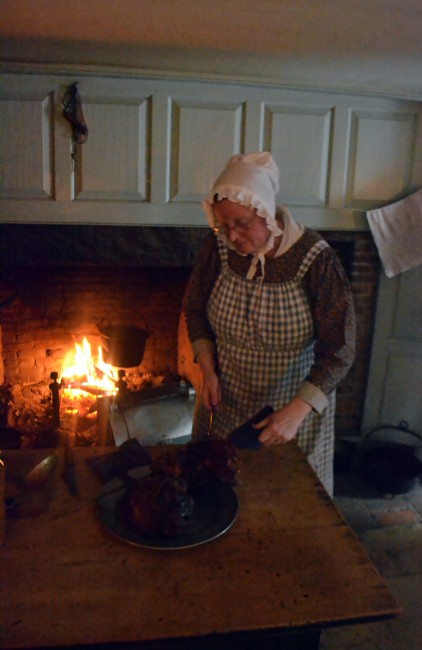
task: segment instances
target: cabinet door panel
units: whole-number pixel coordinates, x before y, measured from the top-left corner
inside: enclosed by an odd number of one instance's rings
[[[386,374],[381,406],[381,422],[397,424],[402,420],[409,422],[417,430],[422,432],[422,400],[420,392],[416,387],[422,387],[422,356],[415,359],[414,352],[409,355],[393,351],[388,354],[386,370]]]
[[[78,146],[76,159],[75,198],[79,200],[95,199],[105,201],[121,200],[132,201],[144,201],[148,199],[147,176],[149,172],[148,167],[149,135],[147,130],[148,114],[148,100],[131,103],[121,103],[114,99],[112,103],[90,101],[89,99],[84,102],[84,114],[89,132],[87,142]]]
[[[171,201],[186,201],[190,202],[202,200],[208,192],[210,187],[230,156],[241,151],[243,147],[244,135],[243,119],[244,111],[243,104],[209,103],[203,103],[199,101],[174,102],[172,106],[172,131],[170,180],[169,197]]]
[[[370,428],[380,423],[397,424],[401,420],[406,420],[412,429],[422,432],[422,301],[420,289],[422,278],[422,267],[418,267],[389,279],[382,273],[380,283],[367,392],[363,422],[365,428]]]
[[[52,163],[53,105],[52,96],[48,96],[12,100],[4,99],[0,101],[0,196],[21,199],[52,199],[54,194],[53,171]]]
[[[266,106],[264,146],[271,151],[281,167],[279,201],[286,204],[321,205],[326,204],[328,187],[328,165],[329,161],[332,112],[329,108],[292,106],[276,107]]]
[[[347,179],[346,201],[348,206],[369,208],[371,204],[375,206],[392,202],[410,190],[414,148],[417,136],[417,114],[368,111],[354,111],[352,115],[349,148],[349,159]]]

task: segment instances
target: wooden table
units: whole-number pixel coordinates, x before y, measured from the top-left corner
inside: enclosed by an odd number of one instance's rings
[[[219,648],[237,647],[241,639],[243,648],[257,648],[259,639],[264,638],[264,647],[296,648],[317,647],[319,630],[326,626],[378,620],[397,615],[400,609],[362,546],[338,512],[295,443],[241,453],[241,484],[236,490],[239,500],[239,513],[231,529],[219,538],[199,546],[181,550],[151,550],[128,544],[116,538],[103,527],[95,513],[95,501],[103,489],[99,479],[87,465],[87,457],[107,452],[104,448],[76,450],[77,497],[70,494],[58,467],[44,491],[45,504],[25,517],[7,520],[5,543],[1,551],[4,616],[2,648],[35,648],[97,645],[112,648],[211,647],[215,639]],[[19,450],[6,453],[8,477],[31,466],[47,454],[46,450]]]

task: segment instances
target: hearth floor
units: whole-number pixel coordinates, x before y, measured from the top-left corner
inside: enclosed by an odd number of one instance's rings
[[[321,635],[320,650],[420,650],[422,646],[422,481],[408,494],[384,498],[368,487],[356,473],[350,468],[341,472],[336,472],[334,498],[337,508],[357,534],[378,570],[385,579],[392,593],[403,610],[402,614],[394,619],[382,622],[359,624],[326,630]]]

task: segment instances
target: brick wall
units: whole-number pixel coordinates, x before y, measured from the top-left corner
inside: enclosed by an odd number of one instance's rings
[[[350,371],[338,388],[337,395],[336,435],[358,435],[360,432],[370,360],[377,295],[379,272],[379,260],[376,248],[369,232],[355,233],[336,233],[328,232],[323,234],[335,248],[337,241],[354,241],[354,251],[349,273],[354,299],[357,328],[356,353],[355,361]]]
[[[156,374],[177,373],[177,334],[182,295],[189,273],[187,269],[121,269],[77,267],[48,270],[37,267],[18,267],[9,273],[8,288],[13,294],[13,299],[2,311],[3,372],[5,380],[12,384],[25,384],[36,383],[49,378],[51,371],[62,371],[64,358],[69,350],[86,335],[94,350],[105,341],[101,337],[102,328],[111,325],[133,326],[148,332],[144,354],[135,365],[139,366],[140,372],[150,371]]]

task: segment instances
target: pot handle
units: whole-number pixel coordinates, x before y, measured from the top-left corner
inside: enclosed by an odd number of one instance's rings
[[[121,324],[120,323],[123,313],[126,317],[131,313],[130,319],[137,323],[136,327],[142,328],[147,331],[148,329],[145,318],[138,313],[134,311],[130,312],[122,310],[113,309],[104,315],[96,324],[97,328],[101,332],[103,327],[111,327],[117,323]],[[111,317],[114,313],[118,320],[113,323]],[[138,324],[142,321],[142,325]]]
[[[398,425],[393,425],[381,424],[376,426],[366,433],[362,441],[361,450],[363,450],[367,441],[374,433],[383,429],[394,429],[413,436],[417,438],[422,443],[422,435],[410,429],[407,421],[401,420]]]

